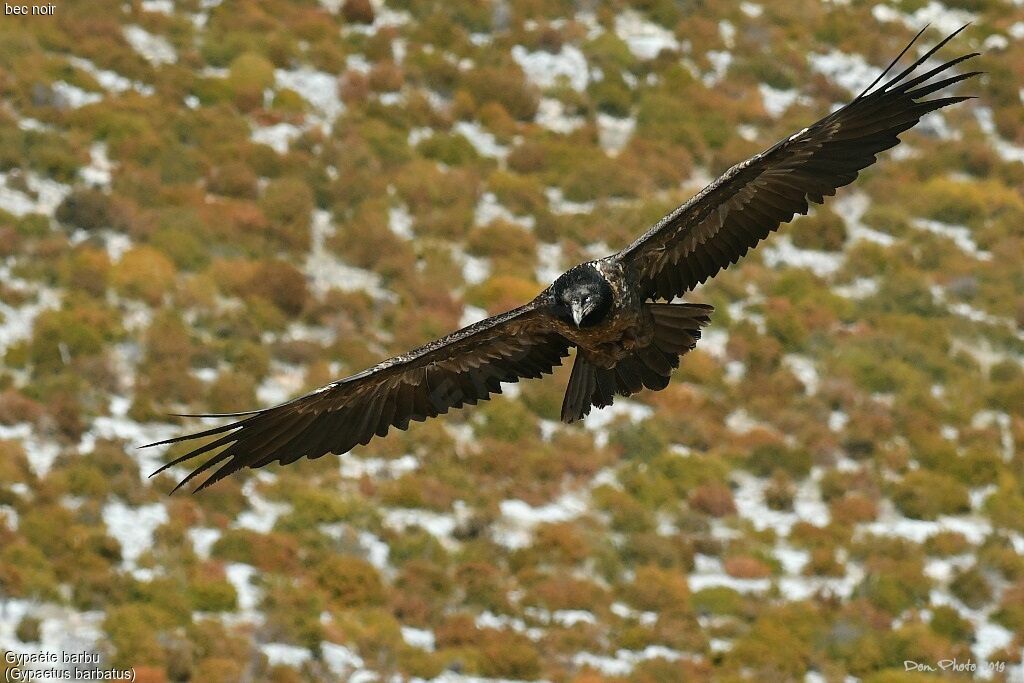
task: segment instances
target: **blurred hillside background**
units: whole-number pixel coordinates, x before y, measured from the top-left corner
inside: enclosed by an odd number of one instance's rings
[[[1024,624],[1024,4],[1019,0],[765,1],[377,0],[60,0],[52,17],[0,16],[0,651],[101,651],[104,666],[135,666],[140,681],[474,680],[633,681],[726,680],[929,681],[928,673],[903,673],[904,661],[1005,662],[995,680],[1020,680]],[[200,425],[166,417],[168,412],[229,411],[273,404],[530,298],[566,266],[619,248],[722,171],[848,101],[929,21],[923,49],[968,20],[975,23],[942,54],[981,50],[975,101],[932,115],[834,201],[793,223],[689,299],[716,305],[711,327],[665,391],[622,400],[573,427],[556,423],[567,371],[340,456],[234,476],[200,495],[166,494],[186,470],[146,477],[177,451],[135,447]]]

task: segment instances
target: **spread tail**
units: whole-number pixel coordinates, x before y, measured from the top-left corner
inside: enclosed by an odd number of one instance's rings
[[[563,402],[561,416],[562,422],[571,423],[585,417],[593,406],[600,408],[612,405],[615,394],[628,396],[645,388],[656,391],[663,389],[668,385],[672,370],[678,366],[680,357],[694,348],[701,335],[700,329],[709,322],[713,307],[702,304],[676,304],[653,303],[645,305],[653,316],[655,331],[651,344],[622,359],[611,369],[600,368],[590,363],[578,349]]]

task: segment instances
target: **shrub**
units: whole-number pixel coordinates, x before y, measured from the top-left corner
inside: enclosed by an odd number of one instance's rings
[[[213,412],[229,412],[256,405],[256,384],[250,376],[241,372],[227,371],[219,374],[208,389],[207,408]]]
[[[73,290],[81,291],[95,297],[100,297],[105,293],[108,284],[111,265],[106,251],[83,246],[74,250],[69,256],[65,263],[63,277],[67,286]]]
[[[505,580],[501,571],[493,564],[487,561],[469,561],[456,567],[454,574],[456,584],[464,591],[464,601],[470,605],[476,605],[494,611],[501,611],[507,607],[507,600],[505,588]]]
[[[395,92],[400,91],[404,83],[405,79],[404,73],[401,67],[391,60],[385,60],[377,63],[373,65],[368,76],[368,84],[371,89],[376,92]]]
[[[958,514],[970,511],[969,495],[965,487],[957,481],[947,475],[921,469],[908,472],[895,487],[892,496],[892,500],[899,510],[909,517],[920,519],[933,519],[942,514]]]
[[[222,568],[218,565],[208,564],[201,568],[190,581],[189,594],[192,609],[207,612],[229,612],[236,610],[237,598],[234,586],[226,579]]]
[[[297,316],[304,308],[309,297],[306,279],[303,274],[288,262],[279,260],[261,261],[249,283],[250,292],[254,295],[266,298],[285,314],[289,316]]]
[[[750,454],[746,464],[748,469],[759,476],[768,476],[778,469],[783,471],[796,478],[803,478],[809,473],[811,465],[811,455],[807,450],[797,447],[789,447],[779,443],[767,443],[755,447]]]
[[[483,308],[492,314],[498,313],[524,304],[535,296],[539,288],[534,282],[511,276],[503,275],[495,275],[482,283],[473,287],[466,292],[466,298],[469,303]]]
[[[680,571],[652,566],[637,567],[635,578],[626,590],[627,597],[632,605],[638,609],[653,611],[666,614],[685,614],[690,612],[690,593],[686,578]]]
[[[342,10],[342,14],[347,22],[352,23],[369,24],[373,23],[375,14],[370,0],[345,0]]]
[[[265,189],[259,205],[270,222],[272,233],[280,244],[290,250],[302,250],[308,246],[310,237],[310,225],[311,213],[314,207],[312,192],[307,184],[298,178],[287,177],[272,180]]]
[[[0,391],[0,424],[11,425],[22,422],[34,422],[41,418],[45,411],[41,404],[27,397],[16,389],[8,388]],[[11,475],[16,462],[19,467],[25,456],[16,442],[12,441],[2,441],[0,447],[0,451],[4,452],[4,457],[0,459],[0,469],[6,466],[12,467]],[[14,481],[11,477],[0,476],[0,480],[7,481]],[[18,456],[14,457],[17,450]]]
[[[928,579],[924,576],[922,563],[915,558],[907,561],[885,560],[874,560],[864,580],[854,593],[863,596],[880,609],[891,615],[897,615],[909,608],[922,605],[927,601],[931,587]]]
[[[1018,632],[1024,630],[1024,581],[1019,581],[1014,585],[1009,586],[1005,591],[999,608],[993,616],[994,620],[1009,629]]]
[[[790,232],[795,245],[802,248],[829,251],[837,251],[842,249],[847,237],[847,233],[844,220],[830,209],[824,206],[815,206],[814,210],[809,215],[799,217],[793,222]]]
[[[418,236],[431,236],[452,239],[461,238],[472,225],[479,187],[479,179],[469,171],[460,169],[440,170],[434,162],[414,161],[404,167],[395,182],[396,191],[406,203],[415,220],[415,228]]]
[[[220,166],[212,168],[207,180],[207,186],[210,192],[227,196],[245,199],[255,199],[258,192],[258,178],[251,168],[242,161],[230,161]]]
[[[207,681],[211,683],[230,683],[244,678],[246,670],[242,662],[222,657],[208,657],[200,660],[196,663],[192,679]]]
[[[725,485],[718,483],[708,483],[698,487],[690,493],[688,501],[691,507],[714,517],[721,517],[735,513],[736,509],[731,490]]]
[[[600,81],[592,82],[588,87],[588,91],[598,110],[615,117],[627,117],[630,113],[633,97],[631,91],[618,72],[606,73],[606,77]]]
[[[766,487],[764,492],[766,505],[773,510],[783,511],[792,509],[795,495],[795,488],[791,479],[784,470],[778,469],[773,474],[771,479]]]
[[[613,424],[609,432],[609,445],[616,449],[620,454],[624,458],[640,461],[649,461],[664,452],[667,447],[667,440],[657,425],[650,421],[635,422],[624,420],[620,420]]]
[[[316,570],[317,582],[325,592],[329,600],[342,607],[347,607],[383,604],[385,596],[384,586],[376,569],[366,561],[359,558],[347,556],[334,556],[324,560]]]
[[[734,589],[724,586],[712,586],[693,593],[691,600],[694,610],[700,614],[731,615],[739,615],[744,607],[744,597]]]
[[[237,56],[231,63],[226,84],[232,94],[233,100],[241,110],[248,111],[260,106],[263,101],[263,91],[273,85],[275,80],[273,64],[260,54],[252,52],[246,52]]]
[[[38,618],[31,616],[25,616],[19,622],[15,630],[15,634],[19,641],[24,643],[39,642],[41,635],[41,622]]]
[[[0,551],[0,581],[8,595],[21,598],[41,600],[58,600],[59,581],[53,570],[52,560],[38,547],[20,539],[6,543]]]
[[[724,563],[724,568],[727,574],[734,577],[742,579],[755,579],[767,577],[771,575],[771,569],[766,563],[755,557],[748,555],[734,555],[726,559]]]
[[[150,605],[138,603],[129,603],[108,608],[103,624],[103,628],[116,652],[110,663],[113,666],[126,668],[142,664],[151,664],[161,666],[167,664],[167,653],[161,645],[160,633],[172,627],[174,623],[168,614]]]
[[[983,507],[985,512],[996,526],[1017,531],[1024,531],[1024,495],[1006,485],[1002,485],[985,500]]]
[[[824,631],[824,623],[816,608],[805,603],[766,608],[758,617],[748,632],[736,640],[735,645],[726,655],[726,665],[760,673],[761,678],[772,680],[801,678],[808,669],[812,657],[816,634]]]
[[[66,197],[56,209],[55,216],[62,223],[89,231],[110,227],[118,220],[117,212],[109,195],[98,189],[85,188],[75,190]]]
[[[268,577],[264,589],[264,597],[261,606],[266,616],[265,626],[268,638],[278,641],[293,643],[316,649],[324,638],[324,628],[320,618],[325,607],[322,594],[304,581],[296,581],[291,575],[280,577]]]
[[[299,545],[295,537],[279,531],[271,531],[264,533],[244,528],[226,529],[211,550],[212,556],[218,559],[252,565],[263,571],[284,574],[293,573],[298,567],[298,557]]]
[[[70,301],[67,309],[43,311],[34,321],[32,342],[29,348],[29,359],[37,375],[41,376],[60,372],[65,366],[65,360],[72,362],[95,356],[102,352],[106,344],[120,336],[121,332],[113,312],[105,308],[80,302],[76,306]]]
[[[932,609],[932,616],[928,626],[937,634],[955,642],[963,642],[970,643],[973,639],[973,627],[970,621],[963,618],[955,608],[947,605],[938,605]]]
[[[858,492],[851,492],[832,501],[830,505],[830,511],[833,520],[838,523],[852,525],[870,521],[876,518],[878,511],[878,506],[874,500]]]
[[[540,656],[536,647],[526,636],[513,632],[501,632],[493,631],[491,635],[485,639],[481,646],[482,660],[480,664],[480,673],[484,676],[507,679],[531,680],[538,677],[540,670]]]
[[[829,576],[837,577],[845,575],[845,569],[843,565],[836,556],[834,549],[825,547],[811,549],[809,561],[803,570],[803,574],[810,576]]]
[[[126,252],[118,262],[112,267],[111,280],[114,287],[123,296],[140,299],[151,305],[158,305],[171,291],[174,285],[176,270],[174,265],[163,253],[152,247],[145,245],[138,245]]]
[[[979,609],[992,599],[992,589],[988,581],[978,567],[974,566],[960,571],[954,576],[950,584],[950,591],[966,605],[973,609]]]
[[[475,148],[466,138],[459,134],[437,133],[417,144],[417,151],[425,157],[452,166],[458,166],[478,161],[480,157]]]
[[[476,428],[476,434],[482,438],[493,438],[512,443],[516,443],[536,433],[536,426],[532,415],[521,402],[507,399],[502,396],[496,396],[482,407],[481,411],[482,425]]]
[[[531,120],[537,111],[538,97],[532,87],[527,83],[518,67],[499,67],[483,66],[464,74],[462,82],[477,103],[482,104],[493,102],[500,104],[510,115],[519,120]]]
[[[505,171],[496,171],[487,179],[487,184],[502,204],[506,206],[514,213],[526,215],[535,215],[546,210],[548,205],[542,184],[535,178]]]
[[[580,202],[611,197],[635,197],[642,184],[642,177],[622,160],[613,160],[603,154],[597,154],[588,159],[585,163],[573,164],[571,169],[563,176],[559,174],[558,182],[568,200]]]

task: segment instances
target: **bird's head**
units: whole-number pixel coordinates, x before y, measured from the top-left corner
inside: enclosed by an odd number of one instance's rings
[[[612,307],[614,295],[610,285],[604,276],[593,263],[585,263],[571,269],[559,277],[552,285],[554,304],[560,318],[580,328],[592,326],[602,321]]]

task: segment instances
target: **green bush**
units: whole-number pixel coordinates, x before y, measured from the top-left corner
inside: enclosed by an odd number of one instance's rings
[[[272,180],[266,187],[260,200],[260,206],[270,222],[272,233],[280,245],[289,250],[297,251],[309,247],[311,213],[314,206],[312,192],[306,182],[296,178],[286,177]]]
[[[838,251],[842,249],[847,237],[847,233],[844,220],[826,206],[816,206],[809,215],[799,217],[794,221],[790,230],[794,244],[802,248],[830,251]]]
[[[102,191],[95,189],[78,189],[66,196],[56,210],[55,217],[60,221],[70,226],[90,231],[110,227],[115,227],[119,217],[110,196]]]
[[[383,604],[385,597],[385,588],[376,569],[366,561],[359,558],[346,556],[336,556],[325,559],[315,571],[318,583],[324,591],[329,601],[341,607],[351,607]]]
[[[960,514],[970,511],[968,492],[965,487],[953,478],[943,474],[921,469],[908,472],[900,482],[896,484],[892,493],[893,502],[901,512],[909,517],[920,519],[933,519],[942,514]]]
[[[778,470],[782,471],[796,478],[803,478],[809,473],[812,462],[810,453],[803,448],[786,446],[780,443],[770,443],[757,446],[752,450],[746,463],[747,468],[758,476],[766,477]]]
[[[231,63],[226,84],[232,94],[235,104],[245,112],[263,104],[263,91],[274,84],[274,75],[273,64],[259,53],[247,52],[236,57]]]

